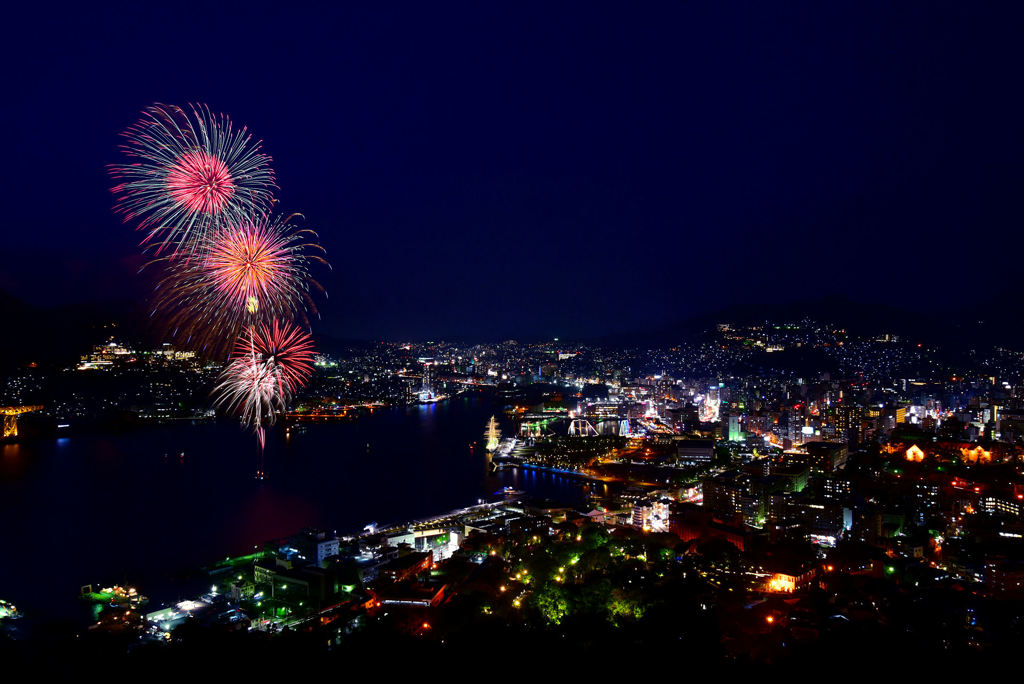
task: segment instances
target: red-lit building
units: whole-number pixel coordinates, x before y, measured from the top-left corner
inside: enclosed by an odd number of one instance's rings
[[[433,564],[433,551],[424,552],[413,552],[395,559],[380,567],[379,576],[398,582],[404,581],[430,569]]]

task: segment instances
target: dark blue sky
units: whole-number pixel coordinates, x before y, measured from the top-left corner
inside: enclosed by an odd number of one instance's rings
[[[149,103],[205,102],[251,128],[274,159],[282,210],[303,212],[327,248],[335,270],[323,279],[331,293],[321,330],[345,337],[572,336],[628,331],[738,303],[791,301],[836,292],[924,310],[969,303],[1019,285],[1024,223],[1024,105],[1021,4],[987,3],[428,3],[190,5],[186,3],[20,7],[6,17],[3,125],[7,162],[2,167],[6,209],[0,287],[39,305],[146,294],[136,275],[138,235],[113,215],[104,164],[117,161],[118,134]]]

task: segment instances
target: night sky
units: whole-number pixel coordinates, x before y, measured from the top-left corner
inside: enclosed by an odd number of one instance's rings
[[[837,293],[925,311],[964,305],[1019,286],[1024,222],[1024,5],[1017,3],[708,3],[366,3],[194,5],[171,3],[60,5],[20,3],[5,15],[3,105],[5,222],[0,288],[39,306],[147,295],[137,271],[139,234],[114,215],[105,165],[118,161],[118,134],[150,103],[204,102],[251,129],[274,159],[282,210],[302,212],[327,249],[335,271],[321,278],[331,294],[318,330],[340,337],[379,338],[588,336],[637,330],[735,304],[786,302]]]

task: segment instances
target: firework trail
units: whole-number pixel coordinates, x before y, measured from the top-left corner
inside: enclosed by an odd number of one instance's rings
[[[263,451],[265,444],[265,425],[273,424],[277,412],[283,412],[294,393],[306,384],[312,373],[312,364],[315,351],[311,336],[291,323],[282,324],[275,320],[270,325],[250,326],[237,341],[232,358],[222,372],[215,390],[218,397],[215,403],[240,416],[243,425],[251,426],[257,434],[259,445],[259,458],[256,477],[263,477]]]
[[[293,324],[274,321],[269,325],[252,326],[246,329],[238,339],[231,359],[221,375],[216,390],[219,396],[217,403],[238,414],[244,423],[254,427],[265,419],[273,423],[275,409],[283,409],[292,395],[306,383],[312,374],[312,364],[315,351],[311,336]]]
[[[114,180],[115,211],[146,234],[140,243],[163,273],[155,292],[153,316],[164,321],[172,337],[185,337],[185,345],[222,358],[231,340],[237,341],[215,387],[215,403],[238,415],[258,435],[259,455],[258,477],[262,477],[265,430],[312,375],[313,339],[291,320],[298,320],[308,328],[307,312],[317,313],[310,291],[324,289],[311,277],[310,268],[317,263],[328,265],[313,231],[294,228],[290,223],[295,214],[283,218],[271,214],[276,179],[258,140],[254,140],[245,127],[236,129],[224,114],[213,114],[206,105],[175,106],[156,104],[144,110],[139,120],[124,131],[121,149],[128,161],[108,168]]]
[[[236,353],[248,353],[273,366],[282,387],[290,394],[295,392],[305,385],[312,375],[315,350],[312,338],[308,333],[292,323],[282,323],[276,320],[269,325],[253,326],[247,329],[236,345]]]
[[[244,326],[268,324],[276,320],[294,317],[308,327],[307,312],[318,313],[310,291],[324,291],[310,273],[310,265],[321,264],[329,267],[323,256],[324,250],[315,242],[316,232],[306,229],[294,229],[291,222],[295,214],[285,217],[263,217],[216,227],[208,240],[204,240],[195,256],[186,260],[164,257],[154,260],[166,266],[165,275],[157,286],[153,304],[153,315],[161,319],[172,336],[186,337],[209,355],[218,356],[226,351],[230,341],[239,335]]]
[[[146,109],[139,120],[125,130],[121,150],[131,161],[109,167],[110,174],[118,182],[112,190],[116,197],[115,210],[127,221],[138,221],[138,228],[146,232],[143,245],[155,245],[158,253],[168,249],[173,253],[191,254],[219,223],[243,220],[246,216],[263,214],[270,208],[275,181],[268,156],[260,152],[262,142],[253,140],[246,128],[236,129],[224,114],[215,115],[204,105],[191,105],[187,111],[181,107],[157,104]]]

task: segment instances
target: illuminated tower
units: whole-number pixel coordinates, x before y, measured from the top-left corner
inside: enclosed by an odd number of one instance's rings
[[[740,428],[740,416],[731,413],[728,417],[728,440],[735,442],[743,441],[744,437],[742,430]]]
[[[862,437],[864,412],[862,407],[843,404],[836,407],[834,415],[836,438],[839,441],[855,446],[860,443]]]
[[[429,401],[434,398],[434,392],[433,383],[434,377],[433,360],[423,360],[422,382],[419,395],[421,401]]]

